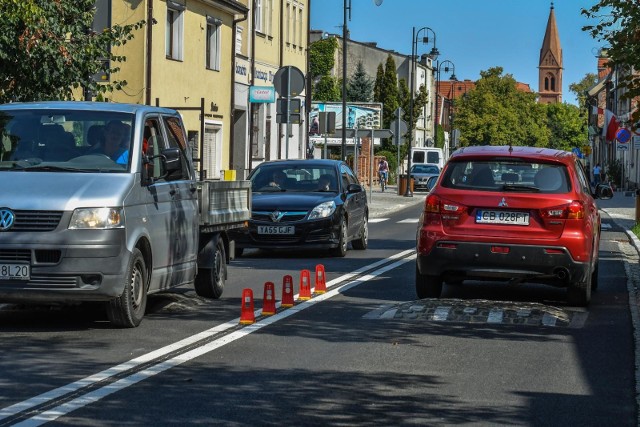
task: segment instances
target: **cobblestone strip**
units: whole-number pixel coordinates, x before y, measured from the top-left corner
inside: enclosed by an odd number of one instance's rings
[[[627,285],[629,296],[629,304],[634,332],[635,362],[635,378],[637,414],[637,425],[640,426],[640,318],[639,307],[640,301],[638,297],[638,287],[640,284],[640,267],[639,263],[640,259],[640,241],[631,230],[625,230],[633,245],[621,242],[618,243],[620,248],[625,254],[624,266],[627,277]]]

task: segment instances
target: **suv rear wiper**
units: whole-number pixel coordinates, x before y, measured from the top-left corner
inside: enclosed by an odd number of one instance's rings
[[[506,184],[505,183],[502,187],[503,192],[504,191],[515,191],[536,192],[540,192],[539,188],[535,186],[526,185]]]

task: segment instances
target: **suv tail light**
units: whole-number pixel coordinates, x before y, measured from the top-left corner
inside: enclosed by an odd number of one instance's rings
[[[443,201],[439,196],[432,194],[425,199],[425,208],[424,210],[427,217],[431,220],[435,220],[440,218],[445,219],[458,219],[459,215],[463,213],[466,207],[460,204]]]
[[[566,204],[548,208],[541,209],[540,212],[541,217],[545,219],[583,219],[585,216],[585,209],[583,204],[579,201],[573,201],[570,203]]]

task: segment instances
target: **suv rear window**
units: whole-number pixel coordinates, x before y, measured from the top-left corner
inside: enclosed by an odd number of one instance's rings
[[[571,183],[565,166],[561,164],[540,163],[524,161],[514,162],[512,158],[504,160],[484,160],[450,161],[446,169],[440,185],[447,188],[462,189],[471,189],[483,191],[500,191],[553,193],[565,193],[571,191]]]

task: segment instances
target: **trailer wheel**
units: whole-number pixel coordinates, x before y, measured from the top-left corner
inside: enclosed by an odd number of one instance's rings
[[[202,297],[218,299],[222,294],[224,289],[226,272],[226,254],[223,240],[218,236],[215,244],[211,268],[199,268],[198,273],[195,278],[194,285],[197,295]]]
[[[142,253],[138,248],[134,248],[129,264],[125,278],[124,290],[121,296],[107,303],[107,315],[109,320],[114,324],[120,327],[129,328],[137,327],[141,322],[146,310],[147,298],[148,276],[145,262]]]

